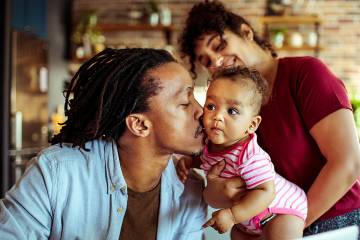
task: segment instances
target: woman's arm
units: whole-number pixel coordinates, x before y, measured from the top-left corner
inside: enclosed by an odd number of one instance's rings
[[[317,143],[322,153],[327,160],[327,162],[312,185],[307,194],[309,208],[306,226],[308,226],[321,216],[329,209],[349,190],[360,174],[360,152],[359,141],[352,113],[349,109],[340,109],[328,115],[313,126],[310,131],[311,134]]]

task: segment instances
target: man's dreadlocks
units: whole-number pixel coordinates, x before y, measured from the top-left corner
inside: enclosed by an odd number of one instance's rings
[[[106,49],[98,54],[82,65],[71,81],[68,89],[64,91],[65,97],[65,114],[67,118],[59,134],[55,135],[51,141],[52,144],[60,143],[71,143],[85,149],[85,143],[90,140],[101,138],[117,140],[121,137],[126,127],[125,118],[132,113],[136,113],[145,112],[149,110],[148,98],[157,94],[160,87],[158,81],[152,77],[147,75],[149,71],[163,64],[176,61],[166,50],[145,49],[135,48],[133,49]]]

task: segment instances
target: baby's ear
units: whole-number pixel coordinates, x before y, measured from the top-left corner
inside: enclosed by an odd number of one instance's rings
[[[258,128],[260,124],[262,119],[260,115],[258,115],[254,117],[253,118],[249,127],[247,131],[249,134],[253,134]]]

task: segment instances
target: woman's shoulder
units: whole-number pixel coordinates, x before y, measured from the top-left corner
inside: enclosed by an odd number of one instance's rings
[[[296,57],[288,57],[280,58],[279,60],[280,66],[285,66],[291,68],[297,68],[303,70],[317,70],[321,69],[326,68],[325,64],[320,59],[310,56],[298,56]]]

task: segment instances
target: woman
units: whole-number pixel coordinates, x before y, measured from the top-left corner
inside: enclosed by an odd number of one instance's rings
[[[188,16],[184,30],[180,38],[181,51],[189,57],[192,72],[196,75],[194,66],[198,63],[212,73],[217,69],[237,65],[245,65],[256,68],[268,82],[269,88],[269,101],[260,109],[263,120],[258,131],[259,143],[270,155],[274,163],[276,171],[289,180],[297,184],[307,192],[309,208],[306,224],[305,235],[313,234],[350,225],[360,225],[360,149],[355,125],[349,101],[344,86],[340,80],[336,78],[322,62],[312,57],[300,57],[278,58],[271,45],[257,36],[250,24],[243,18],[225,9],[221,3],[216,1],[210,3],[206,1],[193,6]],[[214,192],[228,185],[227,181],[214,177],[208,182],[213,185]],[[220,208],[218,194],[212,194],[214,199],[207,199],[208,202]],[[239,233],[233,228],[232,238],[237,239],[242,239]],[[230,199],[235,189],[225,190]],[[237,184],[232,180],[231,185]]]

